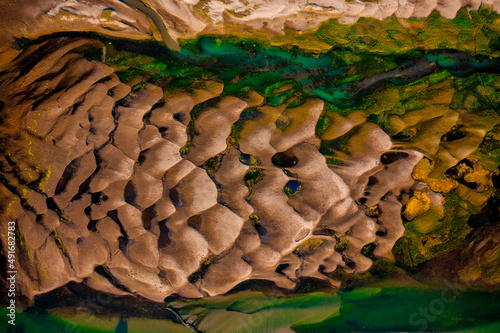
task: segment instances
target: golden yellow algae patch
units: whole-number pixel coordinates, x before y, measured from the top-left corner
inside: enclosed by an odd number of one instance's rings
[[[312,253],[323,243],[323,239],[311,238],[300,245],[295,249],[295,253],[300,256],[307,255]]]
[[[428,185],[429,189],[435,192],[443,193],[447,193],[457,187],[458,183],[454,180],[450,178],[440,179],[429,178],[429,174],[433,169],[433,164],[428,158],[424,158],[416,165],[413,171],[412,177],[416,180],[424,183]]]
[[[474,168],[469,168],[466,173],[462,176],[466,182],[476,182],[476,183],[484,185],[485,187],[489,185],[491,177],[491,172],[483,167],[482,165],[476,162],[475,164],[474,162]]]
[[[403,214],[407,220],[411,221],[416,217],[428,211],[431,207],[431,202],[427,196],[425,192],[415,192],[413,196],[409,200],[404,210]]]
[[[412,176],[415,180],[423,182],[426,182],[428,175],[432,169],[432,165],[430,160],[426,158],[424,158],[416,164],[414,168]]]
[[[458,183],[452,179],[448,178],[447,178],[443,180],[432,179],[428,179],[427,185],[432,191],[440,193],[447,193],[449,192],[458,186]]]

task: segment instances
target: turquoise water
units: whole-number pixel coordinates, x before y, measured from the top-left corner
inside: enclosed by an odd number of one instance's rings
[[[121,78],[151,73],[148,80],[161,84],[164,78],[172,78],[167,85],[174,87],[186,88],[198,79],[212,79],[224,82],[224,93],[236,96],[244,96],[248,90],[253,89],[265,97],[269,105],[281,105],[291,98],[295,99],[295,104],[300,104],[304,97],[316,96],[341,108],[349,108],[363,103],[363,97],[381,85],[388,83],[400,85],[408,84],[437,71],[446,71],[455,76],[461,77],[468,76],[476,72],[497,72],[500,67],[500,59],[452,51],[434,51],[430,54],[416,50],[395,54],[379,54],[339,47],[335,47],[316,56],[303,54],[297,50],[280,48],[246,40],[216,36],[202,36],[175,52],[153,43],[132,43],[125,41],[114,40],[110,43],[119,50],[128,50],[137,54],[145,54],[155,58],[156,62],[130,67],[122,71]],[[272,88],[280,85],[285,82],[292,82],[293,87],[275,92]],[[126,65],[123,61],[117,65]]]
[[[500,66],[500,59],[488,58],[450,51],[435,51],[432,55],[414,51],[395,55],[380,55],[369,53],[352,53],[351,49],[335,48],[318,56],[307,56],[295,50],[288,50],[262,45],[248,41],[237,41],[209,36],[198,38],[197,43],[170,55],[183,62],[198,66],[222,79],[226,93],[236,95],[244,93],[251,87],[266,97],[270,97],[268,87],[287,80],[293,80],[299,84],[293,88],[316,96],[342,107],[350,106],[359,98],[358,94],[375,88],[385,82],[407,84],[433,72],[432,65],[436,64],[438,70],[446,70],[456,76],[467,76],[477,71],[496,71]],[[271,105],[278,105],[289,96],[283,95],[268,99]],[[370,77],[370,82],[359,83]]]

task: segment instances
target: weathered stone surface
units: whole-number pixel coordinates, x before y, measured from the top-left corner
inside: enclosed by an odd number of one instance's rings
[[[50,55],[60,59],[44,60],[18,78],[11,78],[1,87],[6,111],[1,127],[5,148],[0,157],[0,170],[4,178],[0,185],[1,203],[11,207],[1,213],[2,218],[16,219],[26,248],[33,255],[18,263],[23,294],[30,298],[73,281],[118,295],[135,294],[160,302],[173,293],[186,297],[200,297],[225,293],[240,283],[252,279],[270,280],[283,289],[293,289],[299,279],[306,277],[327,280],[334,288],[339,285],[325,274],[340,268],[349,273],[365,273],[373,262],[360,251],[365,245],[375,243],[377,256],[391,258],[391,249],[404,232],[401,212],[403,205],[398,196],[416,186],[411,174],[423,154],[409,148],[394,147],[391,138],[377,125],[358,112],[345,117],[336,115],[320,139],[332,141],[345,136],[344,150],[337,155],[342,163],[333,166],[321,152],[315,127],[325,110],[324,102],[316,98],[307,98],[297,107],[262,105],[265,98],[252,91],[240,98],[223,94],[223,85],[209,81],[205,87],[187,93],[167,92],[155,84],[123,84],[109,66],[67,53],[86,44],[77,40]],[[449,128],[456,120],[457,112],[442,109],[443,114],[427,120]],[[445,160],[445,148],[434,136],[424,143]],[[390,120],[402,130],[412,126],[419,115]],[[478,125],[469,137],[471,149],[487,131]],[[242,116],[245,109],[255,113],[255,117]],[[44,78],[45,73],[52,73],[54,81]],[[285,187],[291,182],[296,185],[293,191]],[[240,132],[231,134],[236,122]],[[277,265],[289,265],[278,273]],[[31,94],[33,99],[20,98]]]

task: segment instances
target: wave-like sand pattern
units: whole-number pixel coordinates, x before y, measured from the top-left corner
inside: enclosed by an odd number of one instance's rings
[[[134,89],[119,80],[113,69],[97,61],[89,61],[72,51],[93,42],[84,39],[62,40],[24,73],[7,72],[1,94],[5,95],[2,131],[2,204],[10,208],[1,213],[3,220],[17,220],[21,251],[17,264],[19,289],[29,299],[75,280],[95,289],[118,295],[136,294],[157,302],[174,293],[186,297],[200,297],[225,293],[243,281],[254,279],[273,280],[280,288],[293,289],[301,278],[312,277],[338,285],[326,275],[339,267],[350,273],[365,273],[373,262],[360,251],[366,244],[375,243],[377,256],[392,257],[391,248],[404,232],[398,195],[415,184],[410,173],[423,154],[416,151],[394,147],[389,137],[378,126],[355,115],[338,119],[339,126],[330,128],[330,139],[353,131],[347,145],[343,165],[330,165],[318,150],[320,142],[315,133],[316,124],[324,109],[324,102],[313,97],[296,107],[262,105],[264,98],[253,91],[243,98],[222,94],[222,84],[211,82],[191,93],[163,93],[162,88],[149,83]],[[191,141],[188,131],[192,108],[204,105],[194,121],[194,136]],[[25,61],[48,45],[31,46],[17,62]],[[237,121],[241,126],[237,143],[228,140],[232,127]]]

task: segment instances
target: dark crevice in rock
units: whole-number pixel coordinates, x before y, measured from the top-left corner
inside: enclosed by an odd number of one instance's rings
[[[94,204],[99,204],[101,200],[101,198],[102,192],[96,192],[91,194],[91,203]]]
[[[120,282],[117,278],[112,275],[107,267],[103,265],[99,265],[94,268],[95,272],[107,279],[114,287],[125,292],[134,294],[129,290],[129,289]]]
[[[279,152],[275,154],[272,158],[272,162],[275,166],[285,168],[290,168],[294,166],[298,163],[298,160],[291,149],[288,150],[283,152]]]
[[[276,272],[280,274],[284,274],[283,271],[291,265],[288,264],[280,264],[276,267],[275,272]]]
[[[52,197],[50,197],[46,199],[46,202],[47,208],[55,212],[58,216],[60,221],[68,221],[69,223],[69,219],[64,215],[62,211]]]
[[[193,284],[197,282],[198,280],[203,279],[203,277],[208,270],[209,266],[214,263],[215,257],[216,256],[211,255],[206,259],[202,262],[198,270],[193,273],[188,277],[188,281]]]
[[[177,207],[183,206],[184,204],[183,196],[181,191],[179,191],[178,186],[173,186],[169,191],[169,196],[173,205]]]
[[[137,193],[134,185],[132,181],[129,181],[125,187],[124,192],[124,198],[125,202],[131,205],[135,205],[135,200],[137,196]]]
[[[88,192],[90,189],[90,184],[94,176],[100,171],[102,163],[103,163],[102,159],[99,155],[98,150],[94,150],[93,152],[96,162],[97,167],[96,168],[92,173],[79,187],[78,193],[72,198],[72,202],[73,201],[81,199],[83,194]]]
[[[187,118],[185,114],[180,112],[173,114],[173,119],[183,124],[185,124],[185,123],[187,119],[185,118]]]
[[[172,241],[169,236],[170,232],[167,226],[166,225],[167,220],[166,219],[159,222],[158,223],[160,231],[160,234],[158,238],[158,248],[165,248],[169,246],[172,242]]]
[[[190,226],[199,231],[201,227],[202,223],[202,218],[200,214],[196,214],[198,215],[194,215],[188,218],[187,223]]]
[[[118,212],[115,208],[115,210],[109,211],[107,214],[108,218],[109,217],[119,226],[121,234],[126,238],[128,239],[128,236],[120,221],[118,217]]]
[[[351,259],[344,254],[342,254],[342,258],[346,266],[352,269],[356,267],[356,263]]]
[[[67,259],[70,266],[73,270],[74,272],[74,269],[72,263],[71,258],[68,253],[66,248],[63,243],[61,239],[58,235],[57,230],[53,230],[50,234],[54,240],[57,246],[61,252],[63,256]]]
[[[74,79],[73,77],[64,77],[60,80],[55,88],[51,91],[51,95],[53,95],[60,92],[65,92],[75,87],[86,80],[89,79],[94,72],[94,68],[91,68],[77,77],[79,78],[75,80]],[[79,104],[85,96],[88,93],[86,92],[80,96],[79,95],[76,102],[75,100],[75,104]]]
[[[137,160],[137,162],[140,166],[146,159],[146,154],[149,150],[150,149],[146,149],[142,151],[141,151]]]
[[[158,127],[159,133],[160,131],[161,136],[163,139],[167,139],[168,137],[168,131],[169,127],[165,126],[160,126],[162,127]]]
[[[81,157],[78,157],[71,161],[65,169],[59,181],[58,182],[54,193],[57,195],[61,193],[65,190],[68,183],[73,177],[80,165]]]
[[[74,195],[71,201],[76,201],[81,199],[83,194],[88,192],[89,190],[89,186],[92,179],[92,175],[91,174],[85,181],[80,184],[77,194]]]
[[[87,226],[87,229],[90,231],[97,232],[97,230],[96,226],[99,221],[97,220],[90,220],[90,221]]]
[[[382,164],[387,165],[392,163],[398,160],[403,159],[409,157],[409,154],[405,152],[395,151],[390,151],[392,152],[387,152],[382,155],[380,159]]]
[[[129,247],[135,242],[133,239],[129,239],[123,236],[119,236],[118,238],[119,244],[119,248],[123,253],[128,254]]]
[[[119,249],[127,255],[129,246],[135,242],[133,239],[130,239],[122,224],[119,219],[118,215],[118,211],[116,209],[114,210],[107,212],[107,216],[111,218],[118,226],[120,230],[121,236],[118,237],[119,243]]]
[[[451,130],[443,135],[440,140],[443,142],[455,141],[469,136],[470,134],[464,130],[463,129],[463,125],[458,125],[460,126],[453,126]]]
[[[79,98],[78,99],[73,105],[68,108],[71,109],[71,113],[70,111],[69,115],[74,115],[78,110],[84,103],[86,94],[85,94]],[[81,128],[81,125],[80,126]]]
[[[473,228],[481,228],[479,227],[498,225],[500,222],[500,215],[499,211],[500,203],[500,199],[494,197],[490,197],[487,202],[486,206],[483,208],[479,214],[475,214],[470,216],[468,220],[468,225]]]
[[[151,206],[147,208],[142,211],[142,217],[143,225],[146,230],[151,230],[153,227],[153,222],[156,217],[156,214],[155,205],[151,205]]]
[[[376,230],[376,235],[380,237],[384,237],[386,236],[388,232],[387,228],[383,227],[381,227],[377,232]]]

